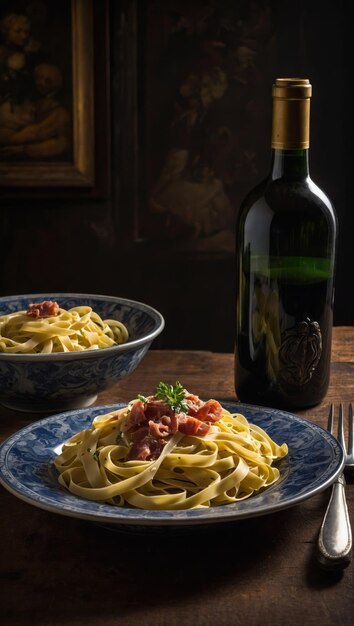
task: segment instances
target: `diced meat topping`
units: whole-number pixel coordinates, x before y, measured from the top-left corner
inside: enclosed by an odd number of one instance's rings
[[[215,400],[210,399],[201,406],[198,410],[196,414],[197,419],[207,422],[214,422],[218,421],[221,417],[222,412],[222,408],[219,402]]]
[[[188,412],[177,412],[164,401],[152,396],[134,401],[128,416],[127,431],[132,436],[132,445],[128,455],[129,460],[155,460],[160,454],[167,436],[172,435],[178,431],[186,435],[203,437],[209,432],[211,424],[221,418],[222,410],[220,403],[215,400],[204,402],[198,397],[186,392],[185,403],[188,408]]]
[[[132,438],[133,442],[128,455],[128,460],[135,460],[152,461],[157,459],[160,455],[163,445],[163,440],[160,438],[156,438],[150,434],[148,426],[142,426],[132,433]]]
[[[139,424],[143,423],[146,419],[144,409],[144,403],[140,400],[136,400],[133,404],[129,415],[129,419],[130,427],[138,426]]]
[[[185,416],[181,416],[179,423],[179,431],[186,435],[203,437],[209,432],[210,428],[210,424],[205,423],[194,417]]]
[[[149,396],[145,405],[145,413],[146,419],[151,419],[158,420],[165,416],[170,416],[170,417],[174,414],[174,410],[165,402],[159,399],[155,399],[153,396]]]
[[[176,433],[179,428],[179,423],[178,418],[176,413],[171,416],[164,415],[159,419],[149,419],[149,425],[150,433],[156,435],[154,436],[163,437],[167,435]]]
[[[59,306],[56,302],[52,301],[42,301],[41,303],[37,303],[29,304],[26,314],[27,316],[35,318],[45,318],[54,316],[58,314],[59,310]]]
[[[185,396],[185,401],[188,407],[188,415],[192,415],[190,416],[196,415],[200,407],[204,405],[204,402],[197,396],[193,394],[187,393],[186,398]]]

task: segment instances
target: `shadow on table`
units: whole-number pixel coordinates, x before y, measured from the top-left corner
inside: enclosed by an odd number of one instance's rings
[[[16,530],[4,543],[3,562],[8,564],[1,573],[3,590],[2,613],[7,617],[5,623],[25,624],[30,614],[35,623],[42,624],[38,616],[45,615],[50,624],[72,624],[73,615],[79,615],[82,621],[96,615],[104,619],[118,614],[124,625],[137,624],[148,609],[150,620],[157,619],[162,606],[166,612],[178,611],[178,619],[185,620],[193,607],[198,606],[205,610],[225,607],[226,597],[250,607],[259,594],[273,592],[275,587],[290,589],[302,584],[306,564],[309,585],[321,587],[331,584],[307,559],[313,538],[305,524],[309,508],[317,504],[305,504],[272,514],[232,523],[179,529],[169,528],[157,529],[126,528],[113,531],[102,526],[76,519],[59,516],[31,507],[28,519],[22,506],[17,507],[11,494],[6,494]],[[10,555],[15,548],[16,552],[15,565]],[[191,622],[171,620],[170,624]],[[16,540],[16,549],[10,542]]]

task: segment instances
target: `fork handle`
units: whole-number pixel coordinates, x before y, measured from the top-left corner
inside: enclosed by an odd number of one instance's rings
[[[333,485],[331,494],[327,509],[322,523],[318,540],[318,559],[321,565],[327,569],[343,569],[348,566],[351,560],[352,552],[352,535],[345,494],[345,479],[342,473]]]

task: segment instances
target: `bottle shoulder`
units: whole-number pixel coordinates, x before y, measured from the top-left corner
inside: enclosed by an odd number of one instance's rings
[[[332,202],[323,190],[309,177],[297,180],[279,179],[274,180],[269,176],[253,188],[245,198],[240,207],[239,218],[244,218],[250,213],[255,213],[259,214],[263,211],[269,215],[269,213],[275,214],[282,213],[293,214],[316,213],[323,214],[331,221],[337,222],[336,213]]]
[[[322,207],[327,210],[327,211],[333,218],[337,224],[337,216],[335,208],[332,201],[326,193],[309,177],[308,184],[309,188],[312,194],[314,194],[322,203]]]

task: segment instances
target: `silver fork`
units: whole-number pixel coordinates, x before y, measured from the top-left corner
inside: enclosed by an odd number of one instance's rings
[[[345,457],[345,462],[344,471],[333,484],[331,496],[328,505],[321,527],[318,542],[318,559],[320,564],[327,569],[343,569],[349,565],[352,555],[352,535],[346,500],[345,493],[345,480],[344,473],[354,475],[354,440],[353,433],[354,429],[353,418],[353,409],[351,404],[349,405],[348,448],[346,448],[344,433],[343,414],[343,405],[341,404],[339,409],[338,428],[338,432],[337,437],[343,448]],[[327,428],[333,435],[334,407],[332,403],[330,410]]]

